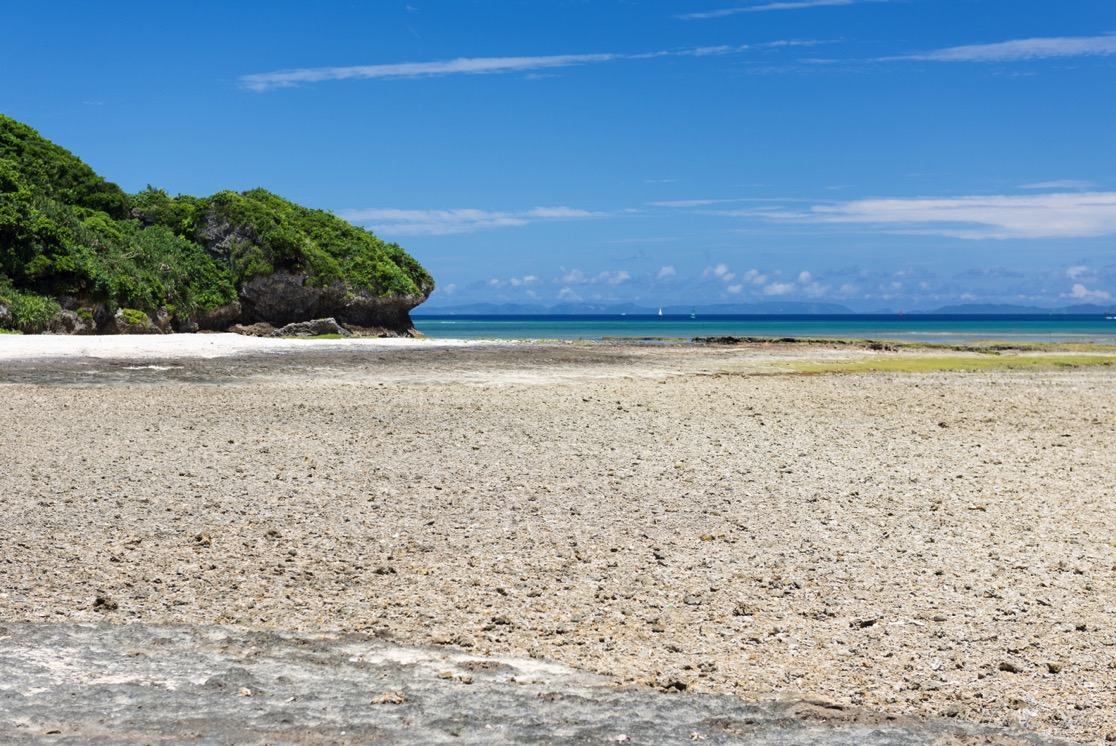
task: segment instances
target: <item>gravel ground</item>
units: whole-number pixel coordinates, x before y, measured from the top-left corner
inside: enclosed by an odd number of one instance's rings
[[[373,632],[410,644],[448,644],[478,653],[540,657],[631,683],[738,694],[747,699],[807,696],[899,714],[959,717],[1088,742],[1116,739],[1116,527],[1113,444],[1116,372],[1109,368],[903,374],[771,375],[785,360],[893,354],[825,347],[750,346],[726,349],[644,345],[535,345],[424,347],[307,347],[300,352],[201,359],[8,358],[0,371],[0,547],[0,619],[10,621],[94,621],[231,625],[260,630]]]

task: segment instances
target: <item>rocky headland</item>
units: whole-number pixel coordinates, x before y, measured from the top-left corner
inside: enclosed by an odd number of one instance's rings
[[[0,329],[68,334],[142,334],[235,330],[260,324],[276,328],[330,317],[349,333],[378,336],[413,335],[410,310],[427,299],[435,286],[432,277],[403,249],[326,212],[302,207],[259,188],[240,193],[224,191],[205,198],[176,196],[151,187],[131,196],[99,175],[74,155],[45,139],[29,127],[0,114]]]

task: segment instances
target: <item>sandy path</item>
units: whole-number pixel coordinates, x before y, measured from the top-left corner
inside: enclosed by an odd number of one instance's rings
[[[38,621],[95,620],[237,624],[253,628],[346,629],[387,632],[408,643],[445,642],[484,652],[535,655],[635,682],[764,696],[809,694],[898,713],[948,714],[1088,741],[1116,732],[1116,522],[1112,444],[1116,373],[1108,369],[906,375],[752,376],[791,356],[861,355],[864,351],[468,345],[209,360],[182,358],[157,371],[144,360],[8,361],[0,380],[0,454],[0,618]]]

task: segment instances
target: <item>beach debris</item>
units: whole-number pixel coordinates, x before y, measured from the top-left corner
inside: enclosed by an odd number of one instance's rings
[[[107,595],[103,594],[96,594],[93,604],[93,609],[102,613],[114,611],[118,610],[119,606],[118,602]]]

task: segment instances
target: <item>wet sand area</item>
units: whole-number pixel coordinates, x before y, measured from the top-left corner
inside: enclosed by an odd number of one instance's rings
[[[743,699],[822,702],[836,711],[966,720],[1084,742],[1116,738],[1116,365],[1024,364],[1034,352],[1006,352],[1020,365],[987,367],[980,353],[833,344],[491,343],[260,340],[202,335],[137,341],[0,339],[0,544],[0,623],[186,625],[288,635],[361,635],[432,649],[553,662],[623,685],[680,693],[711,692]],[[975,361],[938,370],[925,362],[945,355]]]

